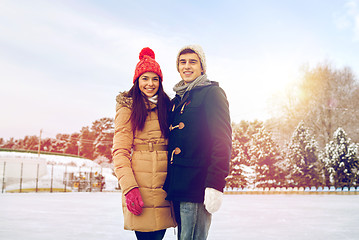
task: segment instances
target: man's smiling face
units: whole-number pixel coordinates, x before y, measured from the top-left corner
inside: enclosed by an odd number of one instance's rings
[[[181,77],[184,81],[186,84],[191,82],[195,80],[197,77],[201,76],[203,72],[199,57],[196,53],[187,53],[179,56],[179,72]]]

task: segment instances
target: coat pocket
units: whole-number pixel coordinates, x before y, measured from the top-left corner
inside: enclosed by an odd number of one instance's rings
[[[173,182],[176,194],[187,196],[196,196],[201,193],[199,192],[204,186],[206,175],[206,169],[204,163],[200,161],[195,161],[192,159],[176,158],[173,167],[173,171],[174,179],[181,180],[174,183]]]

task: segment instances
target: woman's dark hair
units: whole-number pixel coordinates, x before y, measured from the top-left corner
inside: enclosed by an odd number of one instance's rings
[[[142,131],[144,127],[146,119],[148,113],[148,109],[147,107],[150,103],[148,99],[143,95],[139,87],[139,79],[136,80],[132,88],[128,91],[128,96],[133,98],[133,102],[131,115],[129,120],[131,121],[134,133],[137,130]],[[160,81],[159,88],[157,94],[158,95],[157,102],[158,118],[161,131],[162,135],[166,138],[168,137],[169,126],[168,121],[168,116],[170,105],[170,99],[166,93],[164,92],[161,80]]]

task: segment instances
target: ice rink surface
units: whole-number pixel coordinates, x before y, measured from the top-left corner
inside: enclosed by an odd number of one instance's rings
[[[213,215],[212,223],[208,240],[218,240],[242,239],[249,240],[308,240],[350,240],[359,239],[359,195],[276,195],[224,195],[223,203],[221,209]],[[119,240],[136,239],[133,232],[123,230],[123,220],[120,193],[6,193],[0,195],[0,240],[92,240]],[[176,239],[173,228],[166,231],[165,239]]]

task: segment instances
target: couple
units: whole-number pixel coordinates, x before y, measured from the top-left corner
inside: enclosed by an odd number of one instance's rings
[[[177,56],[177,68],[182,80],[174,86],[175,98],[171,101],[163,89],[163,78],[160,66],[155,60],[155,53],[149,48],[142,49],[133,79],[134,86],[127,92],[120,93],[117,97],[115,124],[115,131],[113,143],[113,159],[115,172],[122,190],[122,203],[125,229],[135,231],[137,239],[163,239],[166,229],[178,225],[178,239],[206,239],[210,226],[212,213],[218,210],[221,204],[225,179],[228,173],[232,141],[232,134],[228,104],[224,91],[219,87],[217,82],[209,81],[206,75],[206,62],[204,53],[201,47],[197,45],[189,45],[181,49]]]

